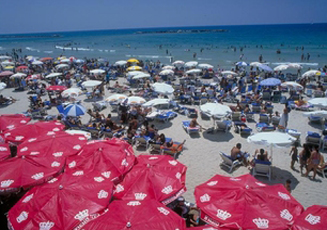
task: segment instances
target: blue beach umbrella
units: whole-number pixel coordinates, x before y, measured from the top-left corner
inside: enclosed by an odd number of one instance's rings
[[[86,110],[84,107],[78,104],[71,104],[69,105],[64,109],[63,114],[66,116],[74,116],[72,117],[80,116],[85,114]]]
[[[275,78],[268,78],[264,80],[262,80],[259,84],[262,86],[276,86],[281,84],[281,81],[279,79]]]
[[[247,66],[250,64],[246,64],[248,63],[241,61],[243,62],[238,62],[234,65],[239,66]]]

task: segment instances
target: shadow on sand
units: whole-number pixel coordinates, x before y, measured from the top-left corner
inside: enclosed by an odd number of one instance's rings
[[[231,132],[212,131],[214,132],[208,131],[210,132],[207,131],[203,132],[203,137],[208,140],[218,142],[227,142],[235,137],[234,136]]]

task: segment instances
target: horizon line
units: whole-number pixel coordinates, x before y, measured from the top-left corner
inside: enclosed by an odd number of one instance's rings
[[[174,26],[154,27],[142,27],[126,28],[106,29],[96,29],[92,30],[88,29],[82,30],[73,30],[55,31],[35,32],[15,33],[0,34],[0,36],[13,35],[17,35],[36,34],[40,34],[45,33],[43,34],[56,33],[60,33],[79,32],[94,32],[98,31],[115,30],[128,30],[147,29],[158,29],[175,28],[179,28],[184,27],[182,28],[202,27],[217,27],[222,26],[220,27],[235,26],[260,26],[264,25],[268,26],[281,25],[299,25],[318,24],[327,24],[327,22],[309,22],[311,23],[305,22],[307,23],[287,23],[267,24],[252,24],[240,25],[242,24],[235,25],[237,24],[231,25],[208,25],[188,26]]]

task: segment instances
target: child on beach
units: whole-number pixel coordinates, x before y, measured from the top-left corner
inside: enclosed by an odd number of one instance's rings
[[[292,170],[296,169],[294,167],[295,161],[298,162],[298,153],[297,144],[294,146],[293,146],[289,154],[290,156],[291,154],[291,164],[290,166]]]

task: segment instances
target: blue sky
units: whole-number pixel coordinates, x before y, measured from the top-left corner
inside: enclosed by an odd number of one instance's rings
[[[163,1],[153,0],[120,1],[104,0],[57,0],[53,1],[37,0],[18,0],[8,1],[1,1],[0,16],[0,34],[42,32],[65,31],[109,29],[136,28],[159,27],[186,26],[225,25],[272,24],[297,23],[316,23],[327,22],[326,5],[326,0],[214,0],[167,0]]]

